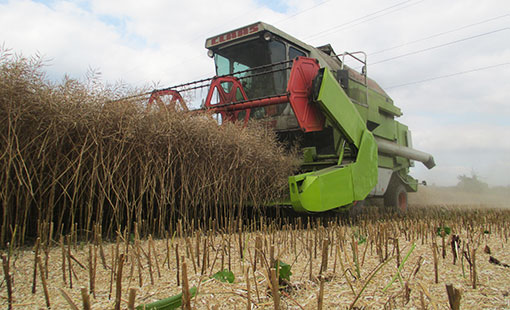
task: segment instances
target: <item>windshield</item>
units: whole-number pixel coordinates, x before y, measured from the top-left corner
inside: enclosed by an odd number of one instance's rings
[[[283,43],[275,40],[267,41],[255,39],[218,50],[215,55],[215,60],[217,75],[222,75],[231,74],[247,70],[264,65],[280,62],[286,60],[286,49]],[[287,75],[285,71],[281,71],[244,78],[243,77],[266,71],[277,69],[277,67],[265,68],[267,69],[251,70],[235,76],[241,80],[244,89],[249,99],[264,97],[284,93],[287,85]],[[279,68],[285,68],[281,64]]]

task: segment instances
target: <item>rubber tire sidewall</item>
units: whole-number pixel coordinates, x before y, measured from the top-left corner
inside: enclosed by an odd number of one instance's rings
[[[384,197],[384,203],[385,207],[398,213],[403,214],[407,213],[409,207],[408,204],[408,197],[406,189],[404,185],[399,182],[389,187]],[[400,197],[405,200],[401,207],[399,199]]]

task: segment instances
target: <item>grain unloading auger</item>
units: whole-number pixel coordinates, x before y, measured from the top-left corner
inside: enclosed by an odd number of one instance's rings
[[[407,191],[417,191],[418,182],[408,174],[414,160],[423,162],[429,169],[435,165],[432,155],[412,149],[410,130],[394,118],[403,114],[377,83],[366,76],[366,58],[359,57],[362,53],[347,53],[336,55],[330,45],[314,48],[267,24],[261,22],[207,39],[206,44],[210,56],[215,58],[217,76],[156,91],[151,95],[151,101],[162,102],[161,98],[168,97],[170,103],[183,105],[183,93],[193,91],[195,95],[187,97],[200,100],[202,109],[217,115],[220,122],[247,122],[251,120],[259,120],[275,130],[279,139],[301,147],[303,159],[299,175],[289,176],[289,203],[299,212],[322,212],[352,205],[369,197],[383,197],[385,204],[403,210],[407,210]],[[345,65],[344,57],[352,57],[363,64],[363,71],[359,73]],[[198,90],[202,91],[202,96],[196,94]]]

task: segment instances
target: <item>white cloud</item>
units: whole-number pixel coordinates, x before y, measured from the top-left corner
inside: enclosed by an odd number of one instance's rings
[[[26,0],[0,2],[0,41],[15,51],[30,55],[39,52],[51,60],[48,70],[50,77],[58,80],[66,73],[76,78],[83,77],[89,67],[98,68],[106,81],[123,80],[137,87],[155,82],[167,86],[213,75],[213,64],[206,54],[204,42],[207,37],[260,20],[267,22],[312,45],[331,43],[337,52],[363,50],[369,53],[368,73],[384,87],[402,84],[506,62],[510,62],[510,31],[506,30],[374,65],[378,61],[508,27],[510,4],[504,0],[483,1],[473,0],[415,0],[406,2],[366,0],[351,2],[308,0],[282,0],[277,8],[286,8],[285,14],[271,9],[273,2],[258,0],[232,0],[209,2],[195,0],[183,1],[86,0],[37,2]],[[388,90],[395,102],[405,112],[402,121],[413,131],[415,147],[434,154],[439,165],[428,172],[418,164],[413,174],[440,184],[455,184],[457,174],[469,174],[473,168],[491,184],[509,184],[510,167],[506,159],[510,156],[509,131],[510,108],[507,88],[510,83],[510,66],[505,66]],[[370,53],[462,27],[473,26],[370,56]],[[476,24],[495,17],[500,17],[480,24]]]

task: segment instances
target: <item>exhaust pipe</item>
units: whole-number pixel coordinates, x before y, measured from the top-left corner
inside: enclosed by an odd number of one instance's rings
[[[429,169],[433,168],[435,165],[434,159],[432,155],[424,152],[420,151],[404,146],[398,144],[387,140],[376,137],[375,139],[377,143],[378,149],[379,152],[384,153],[389,155],[400,156],[412,160],[420,161]]]

